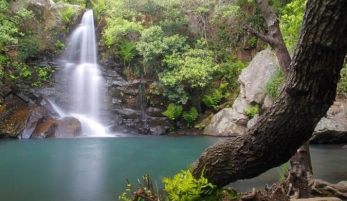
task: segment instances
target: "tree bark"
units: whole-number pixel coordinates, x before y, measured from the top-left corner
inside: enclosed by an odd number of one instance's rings
[[[298,45],[294,52],[293,58],[288,70],[288,75],[285,86],[278,98],[270,108],[262,115],[254,126],[248,129],[244,135],[233,138],[229,138],[206,149],[192,166],[193,175],[198,177],[202,174],[212,183],[220,187],[241,179],[247,179],[255,177],[269,169],[280,165],[289,160],[300,146],[310,138],[317,123],[325,114],[335,99],[337,83],[347,49],[347,0],[310,0],[307,4],[302,28],[299,37]]]
[[[261,39],[266,42],[275,50],[281,69],[282,72],[285,78],[287,78],[288,72],[288,68],[291,61],[291,59],[287,48],[283,39],[283,38],[279,25],[279,20],[275,12],[266,0],[255,0],[259,7],[268,27],[268,32],[266,33],[261,33],[253,28],[248,26],[244,26],[244,29],[260,38]]]

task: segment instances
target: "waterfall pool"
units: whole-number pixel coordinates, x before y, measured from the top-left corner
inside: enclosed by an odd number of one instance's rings
[[[142,176],[147,173],[151,175],[153,180],[157,182],[158,186],[162,186],[161,177],[171,177],[188,166],[209,146],[223,139],[216,137],[204,137],[200,136],[194,137],[142,136],[133,136],[129,137],[97,138],[52,139],[0,140],[0,200],[17,201],[36,201],[40,200],[59,201],[103,201],[118,200],[118,196],[125,191],[127,178],[133,185],[137,187],[137,178],[141,180]],[[347,179],[347,149],[342,149],[340,145],[311,145],[311,154],[314,174],[319,178],[334,183]],[[280,179],[276,169],[271,169],[255,179],[239,181],[230,185],[240,191],[246,191],[252,188],[263,189],[266,183],[270,185]]]

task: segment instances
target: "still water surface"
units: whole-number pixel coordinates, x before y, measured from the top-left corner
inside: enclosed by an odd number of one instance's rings
[[[214,137],[120,137],[118,138],[91,138],[28,140],[6,140],[0,141],[0,200],[17,201],[105,201],[118,200],[118,196],[125,190],[125,180],[127,177],[134,186],[136,182],[145,172],[151,174],[153,179],[160,186],[162,177],[170,177],[191,164],[201,153],[207,147],[223,139]],[[347,150],[337,145],[317,145],[311,146],[311,150],[314,172],[317,177],[335,183],[342,180],[347,180]],[[266,183],[271,184],[277,181],[279,177],[275,168],[255,179],[236,182],[232,186],[241,191],[249,190],[253,187],[261,189]]]

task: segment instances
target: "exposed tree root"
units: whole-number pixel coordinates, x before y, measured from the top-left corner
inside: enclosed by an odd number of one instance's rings
[[[343,200],[347,200],[347,186],[343,186],[332,184],[331,183],[314,178],[311,174],[305,174],[305,177],[298,177],[296,173],[292,170],[288,172],[285,180],[278,182],[269,187],[267,186],[265,187],[265,191],[257,191],[254,189],[250,192],[242,194],[240,200],[245,201],[272,201],[276,200],[287,201],[291,199],[305,198],[314,197],[335,197],[340,198]]]
[[[344,200],[346,200],[347,198],[347,186],[342,186],[334,184],[314,178],[311,174],[308,178],[309,184],[310,190],[311,188],[311,193],[312,195],[325,196],[332,196],[340,198]]]

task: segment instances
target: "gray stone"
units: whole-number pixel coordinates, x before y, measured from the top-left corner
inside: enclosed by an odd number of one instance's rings
[[[266,108],[272,104],[272,100],[268,98],[266,100],[265,85],[272,77],[276,72],[276,67],[278,64],[277,60],[273,53],[268,49],[257,54],[248,67],[243,70],[239,78],[241,86],[240,94],[234,102],[232,108],[227,108],[223,109],[213,116],[210,123],[204,130],[205,134],[217,136],[232,136],[244,133],[245,129],[255,123],[256,119],[253,120],[247,125],[249,118],[246,114],[245,111],[256,104],[260,105],[264,104]]]
[[[347,141],[347,124],[346,113],[347,107],[346,103],[339,101],[335,101],[334,103],[329,109],[326,116],[321,119],[317,125],[312,136],[310,140],[311,143],[346,143]]]
[[[269,48],[258,53],[247,68],[243,69],[241,74],[239,77],[239,81],[241,84],[241,96],[243,97],[251,103],[253,102],[255,103],[262,104],[265,98],[266,94],[265,89],[265,85],[275,74],[277,70],[275,66],[279,66],[278,65],[277,59]]]

